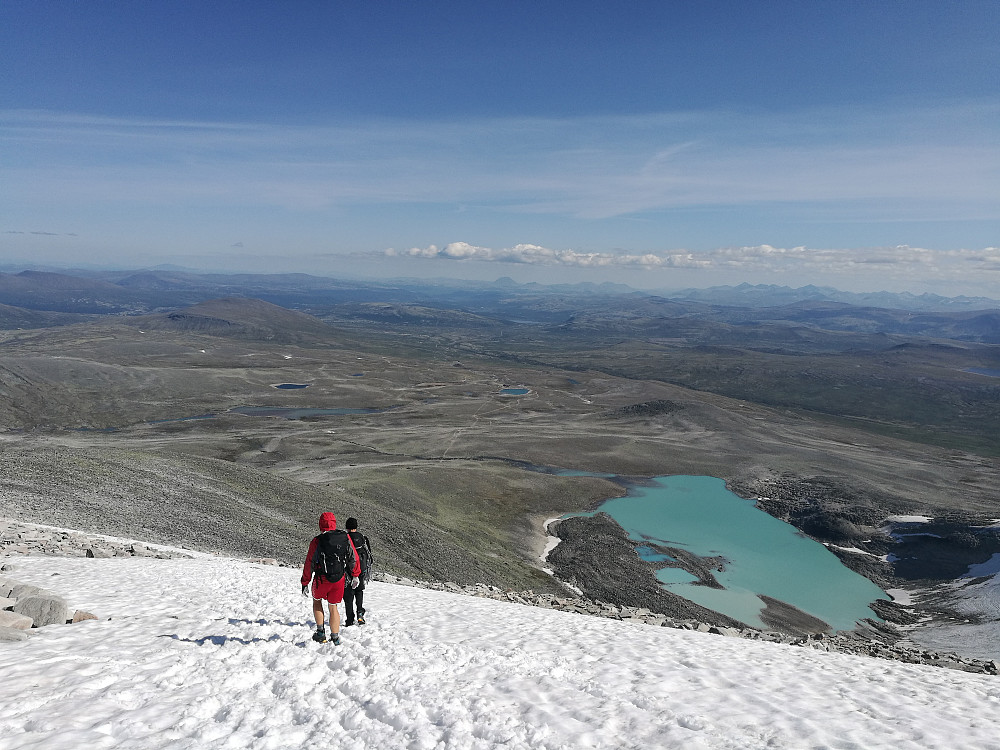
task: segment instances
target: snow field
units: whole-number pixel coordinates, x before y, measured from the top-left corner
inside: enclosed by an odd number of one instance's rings
[[[1000,749],[1000,680],[993,677],[615,621],[441,592],[373,582],[365,593],[370,624],[342,629],[343,645],[314,644],[310,601],[299,596],[298,571],[219,558],[161,560],[138,558],[91,559],[31,557],[17,560],[16,578],[63,594],[72,606],[112,619],[38,629],[27,642],[0,644],[0,748],[17,750],[71,747],[165,749],[236,748],[254,750],[341,746],[378,749],[497,748],[608,748],[912,750],[938,748]]]

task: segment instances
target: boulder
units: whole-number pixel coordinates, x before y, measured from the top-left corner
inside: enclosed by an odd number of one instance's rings
[[[32,617],[9,611],[0,611],[0,627],[22,630],[26,630],[31,628],[33,624]]]
[[[98,620],[97,616],[91,613],[84,611],[80,610],[76,610],[72,617],[72,623],[76,623],[81,622],[87,620]]]
[[[12,588],[10,593],[8,595],[9,597],[20,598],[38,595],[51,595],[52,592],[36,586],[20,583],[16,583]]]
[[[14,612],[25,615],[32,618],[34,627],[56,624],[65,624],[69,618],[69,612],[67,602],[61,597],[51,594],[39,594],[20,598],[14,608]]]
[[[2,626],[0,626],[0,642],[9,641],[7,642],[27,640],[28,636],[26,631],[18,629]]]
[[[738,629],[720,626],[711,626],[708,632],[714,634],[730,637],[739,637],[740,633]]]

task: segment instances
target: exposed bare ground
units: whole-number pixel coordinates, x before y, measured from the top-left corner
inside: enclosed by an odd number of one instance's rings
[[[826,478],[850,498],[881,513],[935,514],[956,509],[1000,517],[1000,473],[996,460],[868,434],[786,412],[656,382],[481,361],[441,361],[374,354],[345,345],[307,348],[107,324],[82,330],[56,329],[5,335],[0,354],[0,482],[4,516],[109,533],[147,533],[151,539],[297,562],[323,509],[358,517],[373,539],[381,566],[407,576],[553,590],[560,587],[536,567],[543,538],[539,520],[594,506],[622,489],[599,478],[559,477],[529,471],[517,463],[628,475],[703,474],[724,478],[736,487],[765,487],[777,477]],[[383,412],[292,420],[225,413],[229,408],[247,405],[327,408],[379,407]],[[675,406],[651,413],[625,406],[666,400]],[[499,394],[506,385],[530,389],[523,397]],[[305,390],[277,390],[275,383],[309,383]],[[155,423],[209,413],[215,418]]]

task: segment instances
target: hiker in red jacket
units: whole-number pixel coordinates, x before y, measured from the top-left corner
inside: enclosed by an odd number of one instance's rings
[[[331,512],[323,512],[319,519],[320,534],[311,541],[304,564],[301,580],[303,597],[309,594],[310,580],[314,614],[317,629],[312,639],[318,642],[327,642],[323,604],[324,598],[328,603],[331,637],[333,644],[339,645],[340,616],[337,605],[342,601],[348,575],[352,588],[358,587],[361,570],[358,554],[349,535],[345,531],[336,529],[336,516]]]

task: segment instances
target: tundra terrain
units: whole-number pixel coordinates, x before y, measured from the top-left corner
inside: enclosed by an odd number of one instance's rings
[[[846,564],[883,586],[927,590],[1000,553],[1000,538],[990,525],[1000,514],[997,429],[1000,419],[1000,380],[987,374],[1000,360],[990,329],[953,338],[847,329],[840,313],[836,330],[756,312],[735,324],[739,310],[623,293],[446,290],[336,287],[323,296],[315,280],[285,289],[256,278],[257,291],[285,297],[286,307],[244,295],[216,298],[221,280],[176,294],[184,303],[171,308],[169,287],[144,297],[137,289],[180,282],[134,273],[109,299],[115,314],[98,314],[106,280],[66,301],[67,281],[49,288],[40,309],[14,306],[32,296],[21,285],[16,299],[0,296],[8,326],[0,332],[0,516],[126,535],[299,563],[321,510],[361,518],[383,570],[410,577],[559,592],[565,579],[599,599],[601,566],[560,567],[558,580],[543,570],[544,520],[592,508],[625,490],[606,478],[553,474],[562,468],[639,478],[671,474],[711,475],[834,550]],[[626,545],[615,546],[605,565],[631,570],[649,592],[655,572]],[[924,516],[939,524],[933,537],[890,537],[892,516]],[[927,614],[948,617],[941,596],[923,603]],[[661,610],[684,606],[653,596]],[[249,283],[230,278],[230,293]],[[858,312],[868,330],[875,315]]]

